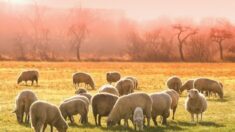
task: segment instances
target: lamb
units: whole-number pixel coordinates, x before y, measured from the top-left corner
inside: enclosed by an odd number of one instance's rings
[[[120,96],[129,94],[134,92],[134,85],[132,81],[128,79],[121,79],[123,80],[119,80],[116,85],[117,86],[115,86],[118,91],[118,92]]]
[[[136,107],[139,107],[143,109],[143,112],[145,116],[147,119],[147,124],[149,128],[151,115],[152,107],[152,100],[148,94],[144,93],[131,93],[133,94],[125,95],[123,96],[118,99],[108,117],[107,122],[107,126],[109,127],[114,125],[122,119],[124,119],[125,123],[124,124],[127,128],[128,126],[128,119],[133,116],[134,111]]]
[[[181,91],[179,91],[182,85],[181,79],[180,78],[176,76],[174,76],[170,77],[167,81],[167,85],[169,89],[173,89],[177,92],[179,93]]]
[[[31,104],[37,100],[37,97],[33,91],[29,90],[24,90],[22,91],[17,95],[16,100],[16,107],[14,111],[12,112],[16,114],[17,120],[19,123],[23,123],[24,112],[25,114],[25,123],[29,123],[29,112]]]
[[[185,90],[188,90],[193,89],[193,85],[194,81],[195,80],[192,79],[188,80],[184,83],[180,89],[180,93],[181,93]]]
[[[119,72],[117,72],[113,71],[115,72],[110,72],[106,73],[106,78],[107,82],[111,84],[111,83],[116,82],[120,80],[121,76]]]
[[[87,90],[83,88],[79,88],[79,89],[75,91],[75,94],[78,94],[87,93]]]
[[[199,93],[200,92],[196,89],[192,89],[188,91],[188,97],[186,99],[185,104],[185,108],[191,115],[192,122],[194,122],[194,114],[196,114],[197,121],[198,123],[198,115],[201,114],[201,121],[202,119],[203,112],[205,112],[207,108],[207,102],[203,94]]]
[[[161,92],[162,93],[156,93],[150,94],[150,96],[153,102],[152,107],[152,114],[151,112],[152,119],[156,127],[157,125],[157,120],[156,122],[157,116],[161,115],[163,117],[162,124],[165,125],[167,124],[167,119],[170,115],[170,111],[172,100],[170,96],[171,95],[169,95],[165,93]]]
[[[124,77],[123,79],[127,79],[132,80],[134,85],[134,89],[137,89],[138,87],[138,82],[137,78],[130,76],[126,76],[128,77]]]
[[[85,83],[85,89],[86,87],[87,89],[88,85],[94,90],[95,89],[95,85],[93,80],[91,76],[87,73],[81,72],[77,72],[79,73],[74,73],[73,76],[73,84],[75,85],[75,89],[77,84],[79,86],[80,83]]]
[[[134,112],[133,117],[134,127],[136,132],[136,128],[137,128],[141,131],[143,131],[143,125],[144,117],[142,108],[138,107],[137,107]]]
[[[175,113],[178,105],[179,98],[179,94],[174,90],[171,89],[163,91],[168,94],[168,96],[169,94],[172,100],[171,107],[171,108],[173,112],[172,120],[173,118],[173,121],[175,117]]]
[[[31,85],[35,84],[34,83],[35,80],[37,85],[38,85],[39,73],[37,70],[26,70],[22,72],[21,73],[18,78],[17,83],[18,84],[19,84],[23,81],[25,81],[25,82],[27,86],[27,81],[31,81]]]
[[[194,88],[198,89],[199,91],[203,93],[204,91],[217,93],[222,100],[223,98],[223,94],[224,96],[222,84],[219,82],[211,79],[205,78],[199,78],[195,80],[194,83]]]
[[[51,127],[51,132],[53,132],[53,126],[60,132],[66,132],[68,126],[66,122],[62,116],[60,111],[57,106],[54,105],[46,102],[44,101],[37,101],[33,103],[30,108],[31,126],[34,128],[35,132],[41,132],[42,126],[43,128],[43,132],[44,132],[48,123]]]
[[[118,98],[118,96],[112,94],[106,93],[99,93],[95,95],[94,95],[92,99],[92,108],[95,121],[95,124],[101,126],[101,117],[106,116],[108,116],[112,109]],[[98,116],[98,124],[97,121],[97,114]]]
[[[102,92],[108,93],[119,96],[119,92],[118,91],[114,86],[110,85],[104,85],[100,88],[99,93],[104,93]]]
[[[88,116],[88,110],[86,102],[80,99],[73,99],[66,102],[63,102],[59,107],[60,110],[65,120],[66,120],[68,116],[72,124],[73,122],[74,124],[74,119],[72,119],[72,116],[75,115],[80,114],[81,116],[81,123],[83,124],[87,123],[87,118],[88,120],[87,114]]]

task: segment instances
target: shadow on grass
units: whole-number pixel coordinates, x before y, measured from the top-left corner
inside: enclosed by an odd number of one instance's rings
[[[97,126],[95,125],[90,123],[84,124],[80,124],[72,123],[74,124],[70,123],[69,124],[68,123],[69,127],[74,128],[94,128]]]
[[[213,97],[215,98],[207,98],[208,101],[213,102],[226,102],[230,101],[229,97],[225,97],[222,99],[221,100],[218,96],[217,98]]]
[[[29,123],[27,123],[23,122],[25,123],[20,123],[20,125],[28,128],[31,128],[31,124]]]
[[[219,124],[214,122],[207,121],[203,121],[198,123],[188,122],[179,121],[177,124],[180,126],[185,126],[190,127],[199,125],[203,126],[218,127],[224,127],[224,125],[223,124]]]

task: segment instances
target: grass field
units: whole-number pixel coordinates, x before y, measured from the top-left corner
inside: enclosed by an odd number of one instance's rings
[[[220,131],[235,131],[235,63],[187,63],[133,63],[125,62],[127,63],[115,62],[85,62],[79,63],[67,62],[69,63],[61,62],[0,62],[0,132],[17,132],[15,131],[24,132],[33,131],[29,125],[20,125],[17,123],[15,115],[11,113],[13,111],[15,98],[18,92],[24,89],[32,89],[37,95],[39,99],[48,101],[55,104],[59,105],[62,100],[73,95],[74,95],[74,88],[72,84],[72,73],[79,71],[84,71],[90,73],[93,77],[96,83],[96,90],[102,85],[106,83],[105,74],[108,71],[119,71],[124,76],[129,75],[136,76],[139,81],[139,86],[140,90],[148,93],[161,91],[165,89],[165,82],[167,78],[173,75],[177,75],[181,77],[183,81],[192,78],[201,77],[201,76],[219,80],[224,84],[225,95],[224,100],[213,98],[208,99],[208,110],[205,112],[203,121],[197,124],[191,123],[189,113],[186,112],[184,108],[184,104],[186,93],[181,96],[178,108],[176,113],[176,117],[175,121],[168,119],[169,123],[168,126],[159,125],[158,127],[154,127],[151,120],[151,128],[145,129],[147,131],[213,131],[211,132]],[[119,126],[108,129],[106,127],[106,118],[104,118],[102,122],[103,127],[97,127],[94,125],[94,121],[91,110],[89,113],[89,124],[85,126],[79,124],[70,126],[68,131],[84,131],[88,132],[101,131],[132,131],[133,125],[130,130]],[[29,68],[37,68],[40,72],[39,87],[34,87],[22,85],[16,85],[16,80],[18,75],[22,70]],[[89,91],[94,95],[97,91]],[[78,122],[78,117],[74,120]],[[49,132],[49,127],[47,129]]]

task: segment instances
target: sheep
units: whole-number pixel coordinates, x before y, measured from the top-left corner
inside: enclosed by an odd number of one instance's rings
[[[178,104],[179,99],[179,95],[175,90],[171,89],[163,91],[168,94],[168,96],[169,94],[172,100],[171,107],[171,108],[173,112],[172,120],[174,120],[175,116],[175,114]]]
[[[39,73],[37,70],[26,70],[22,72],[21,73],[18,78],[17,80],[17,84],[19,84],[23,81],[25,81],[25,82],[27,86],[27,81],[31,81],[31,85],[35,84],[34,83],[35,80],[37,85],[38,85]]]
[[[180,78],[176,76],[174,76],[170,77],[167,81],[167,85],[169,89],[173,89],[177,92],[179,93],[181,91],[179,91],[182,85],[181,79]]]
[[[104,93],[102,92],[108,93],[119,96],[119,92],[118,91],[114,86],[110,85],[104,85],[100,88],[99,93]]]
[[[42,127],[43,125],[43,132],[44,132],[48,123],[51,127],[51,132],[53,132],[53,126],[60,132],[66,132],[68,126],[61,113],[57,106],[54,105],[46,102],[44,101],[37,101],[33,103],[30,108],[31,126],[32,127],[34,128],[35,132],[41,132]]]
[[[119,97],[114,106],[108,117],[107,122],[107,126],[109,127],[114,125],[122,119],[124,119],[125,123],[124,124],[127,128],[128,126],[128,119],[133,116],[134,111],[136,107],[139,107],[143,109],[143,112],[144,114],[147,118],[147,124],[149,128],[151,115],[152,107],[152,100],[148,94],[144,93],[132,93],[132,94],[121,96],[123,97]]]
[[[196,114],[197,121],[198,123],[198,115],[201,114],[201,121],[202,119],[203,112],[205,112],[207,108],[207,102],[203,94],[199,93],[200,92],[196,89],[192,89],[188,91],[188,97],[186,99],[185,104],[185,108],[191,115],[191,119],[193,123],[194,121],[194,114]]]
[[[85,96],[80,95],[77,95],[73,96],[64,100],[63,102],[67,102],[75,99],[80,99],[84,101],[86,105],[87,109],[88,112],[89,110],[89,106],[90,100]],[[81,118],[80,121],[83,122],[85,121],[83,120],[89,120],[87,118],[85,119]],[[74,121],[74,119],[72,115],[70,118],[70,121],[71,119],[73,123]]]
[[[73,99],[66,102],[63,102],[59,107],[60,110],[65,120],[66,120],[68,116],[72,124],[73,122],[74,124],[74,119],[72,117],[73,115],[80,114],[81,116],[81,123],[83,124],[87,123],[88,116],[87,118],[88,110],[88,108],[86,102],[81,99]]]
[[[204,91],[217,93],[221,99],[223,99],[223,95],[224,96],[222,84],[219,82],[211,79],[205,78],[199,78],[195,80],[194,83],[194,88],[197,89],[198,89],[198,91],[203,93]]]
[[[31,104],[37,100],[37,97],[33,91],[29,90],[24,90],[22,91],[17,95],[16,100],[16,107],[14,111],[12,112],[16,114],[17,120],[19,123],[23,123],[24,112],[26,114],[25,117],[25,123],[29,123],[29,112]]]
[[[83,88],[79,88],[79,89],[75,91],[75,94],[78,94],[87,93],[87,90]]]
[[[119,80],[116,85],[117,86],[115,86],[118,91],[118,92],[120,96],[129,94],[134,92],[134,85],[132,81],[128,79],[121,79],[123,80]]]
[[[133,116],[134,127],[136,131],[136,127],[137,128],[141,131],[143,131],[143,125],[144,117],[142,108],[139,107],[135,108],[135,110]]]
[[[95,124],[101,126],[101,117],[104,116],[108,116],[112,109],[118,98],[118,96],[112,94],[106,93],[99,93],[95,95],[94,95],[92,99],[92,104],[91,102],[94,117],[95,121]],[[97,121],[97,114],[98,116],[98,124]]]
[[[111,84],[111,83],[116,82],[120,80],[121,76],[119,72],[114,72],[116,71],[112,72],[107,72],[106,74],[106,78],[107,82]]]
[[[181,93],[185,90],[188,90],[193,89],[193,85],[194,81],[195,80],[192,79],[188,80],[184,83],[180,89],[180,93]]]
[[[84,96],[88,98],[89,102],[91,102],[92,95],[88,93],[81,93],[76,95]]]
[[[154,93],[150,94],[150,96],[153,102],[152,107],[152,114],[151,112],[152,119],[154,123],[155,127],[156,126],[158,125],[156,120],[158,115],[162,116],[163,119],[162,122],[163,125],[167,125],[167,119],[170,115],[170,111],[172,100],[170,96],[171,95],[169,95],[165,93],[161,92],[162,93]]]
[[[127,79],[132,80],[134,85],[134,89],[137,89],[138,87],[138,82],[137,78],[130,76],[126,76],[128,77],[124,77],[123,79]]]
[[[73,84],[75,85],[75,89],[77,84],[79,86],[80,83],[85,83],[85,87],[86,89],[88,85],[94,90],[95,89],[95,85],[92,77],[87,73],[81,72],[76,72],[78,73],[74,73],[73,76]]]

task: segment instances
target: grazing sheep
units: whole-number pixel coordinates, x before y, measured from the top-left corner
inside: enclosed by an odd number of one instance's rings
[[[53,132],[53,126],[60,132],[66,132],[68,126],[66,122],[62,116],[60,111],[57,106],[53,105],[43,101],[37,101],[33,103],[30,108],[31,126],[34,128],[35,132],[41,132],[42,126],[43,128],[43,132],[44,132],[48,123],[51,127],[51,132]]]
[[[38,85],[39,73],[37,70],[27,70],[22,72],[21,73],[19,77],[18,76],[17,84],[19,84],[23,81],[25,81],[25,82],[27,86],[27,81],[31,81],[32,82],[31,85],[35,84],[34,83],[35,80],[37,85]]]
[[[111,84],[111,83],[116,82],[120,80],[121,76],[119,72],[110,72],[106,73],[106,78],[107,82]]]
[[[93,89],[95,89],[95,85],[93,80],[91,76],[87,73],[81,72],[77,72],[79,73],[74,73],[73,76],[73,83],[75,86],[75,88],[77,84],[79,86],[80,83],[85,83],[85,87],[86,89],[88,85]]]
[[[192,79],[188,80],[184,83],[180,89],[180,93],[181,93],[185,90],[188,90],[193,89],[193,85],[194,81],[195,80]]]
[[[223,98],[223,94],[224,96],[222,84],[219,82],[211,79],[205,78],[199,78],[195,80],[194,83],[194,88],[203,93],[204,91],[209,92],[217,93],[222,100]]]
[[[177,92],[179,93],[181,91],[179,91],[182,85],[181,79],[180,78],[176,76],[174,76],[170,77],[167,81],[167,85],[169,89],[173,89]]]
[[[207,108],[207,102],[203,94],[199,93],[200,92],[196,89],[192,89],[188,91],[188,97],[186,98],[185,105],[186,110],[191,114],[191,118],[193,123],[194,121],[194,114],[196,114],[197,121],[198,123],[198,115],[201,114],[201,119],[202,121],[202,116],[205,111]]]
[[[118,98],[118,96],[112,94],[106,93],[99,93],[95,95],[94,95],[92,99],[92,108],[95,121],[95,124],[101,126],[101,117],[104,116],[108,116],[112,109]],[[98,124],[97,121],[97,114],[98,116]]]
[[[138,87],[138,82],[137,78],[130,76],[126,76],[128,77],[124,77],[123,79],[127,79],[132,80],[134,85],[134,89],[137,89]]]
[[[134,127],[136,131],[136,127],[137,128],[141,131],[143,131],[143,125],[144,117],[142,108],[138,107],[137,107],[134,112],[133,117]]]
[[[16,107],[14,111],[12,112],[16,114],[17,120],[20,123],[24,122],[23,121],[24,113],[26,114],[25,119],[25,123],[29,123],[29,112],[31,104],[37,100],[37,97],[33,91],[29,90],[25,90],[21,91],[17,96],[16,99]]]
[[[173,112],[172,120],[173,119],[174,121],[175,114],[178,104],[179,98],[179,94],[174,90],[171,89],[163,91],[168,94],[168,96],[169,94],[172,100],[171,107],[171,108]]]
[[[119,92],[118,91],[114,86],[110,85],[104,85],[100,88],[99,93],[104,93],[102,92],[108,93],[119,96]]]
[[[147,124],[149,128],[151,115],[152,105],[152,100],[148,94],[144,93],[131,93],[133,94],[125,95],[123,96],[118,99],[108,117],[107,122],[107,126],[112,126],[114,125],[122,119],[126,120],[125,121],[124,125],[127,127],[128,127],[128,119],[130,119],[133,115],[135,108],[138,107],[142,108],[143,110],[144,115],[147,117]]]
[[[72,116],[75,115],[80,114],[81,116],[81,123],[83,124],[87,123],[87,118],[88,120],[87,113],[88,115],[88,110],[86,102],[81,99],[73,99],[66,102],[63,102],[59,107],[60,110],[65,120],[66,120],[68,116],[72,124],[73,122],[74,124],[74,119],[72,119]]]
[[[79,88],[79,89],[75,91],[75,94],[78,94],[87,93],[87,90],[83,88]]]
[[[122,79],[118,81],[115,87],[117,88],[115,89],[117,89],[120,96],[129,94],[134,92],[134,85],[132,81],[128,79]]]
[[[159,115],[163,117],[162,124],[165,125],[167,124],[167,119],[170,115],[170,111],[172,100],[170,96],[170,95],[167,94],[162,92],[163,93],[156,93],[150,94],[150,96],[153,102],[152,109],[152,119],[155,125],[156,126],[157,126],[157,122],[156,120]]]

